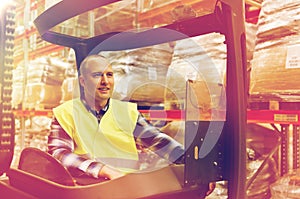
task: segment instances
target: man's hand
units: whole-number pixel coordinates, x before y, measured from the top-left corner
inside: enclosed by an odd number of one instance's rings
[[[206,192],[206,196],[210,195],[214,190],[216,186],[216,182],[211,182],[210,184],[209,182],[208,191]]]
[[[125,174],[118,170],[112,167],[106,165],[104,166],[103,166],[99,173],[99,177],[103,177],[107,178],[111,180],[124,176]]]

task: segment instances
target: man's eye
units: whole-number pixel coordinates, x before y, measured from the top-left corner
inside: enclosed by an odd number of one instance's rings
[[[113,73],[107,73],[108,78],[109,77],[112,77],[113,75]]]
[[[98,78],[102,76],[102,73],[95,73],[91,75],[93,76],[91,77]]]

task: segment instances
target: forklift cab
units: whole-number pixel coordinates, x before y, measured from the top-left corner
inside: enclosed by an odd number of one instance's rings
[[[201,87],[197,85],[198,81],[186,80],[186,97],[184,110],[180,113],[185,125],[185,165],[172,165],[153,171],[142,173],[132,173],[118,179],[114,180],[83,185],[78,185],[68,178],[68,174],[51,156],[34,149],[24,149],[23,156],[28,156],[27,160],[21,156],[19,169],[9,167],[13,155],[14,135],[14,122],[11,107],[3,107],[7,103],[1,94],[1,123],[2,128],[0,134],[2,140],[9,138],[10,140],[1,141],[0,160],[1,172],[8,176],[9,181],[0,183],[0,191],[12,198],[93,198],[199,198],[199,194],[205,195],[203,185],[211,182],[228,181],[228,198],[245,198],[245,164],[246,152],[245,139],[246,117],[246,61],[244,17],[244,2],[236,0],[205,0],[197,2],[183,1],[172,1],[173,7],[178,9],[178,5],[197,6],[201,12],[192,15],[167,21],[163,24],[157,24],[153,20],[150,27],[139,27],[132,25],[130,30],[103,30],[94,35],[88,35],[80,37],[57,31],[56,26],[71,18],[95,9],[125,1],[111,0],[63,0],[48,9],[36,18],[34,22],[43,40],[59,45],[71,48],[75,51],[77,70],[86,56],[99,53],[135,49],[182,40],[215,32],[224,35],[227,53],[226,74],[226,85],[213,85],[207,82]],[[219,103],[223,103],[222,110],[212,111],[209,118],[203,120],[199,108],[193,104],[198,101],[197,94],[200,88],[205,88],[210,95],[214,94],[218,96]],[[56,168],[56,174],[65,176],[70,180],[63,184],[59,182],[31,170],[30,166],[36,165],[42,162],[46,170]],[[4,77],[2,84],[8,84]],[[9,129],[4,126],[9,123]],[[156,12],[161,12],[158,8]],[[4,135],[9,135],[5,139]],[[107,17],[111,16],[106,13]]]

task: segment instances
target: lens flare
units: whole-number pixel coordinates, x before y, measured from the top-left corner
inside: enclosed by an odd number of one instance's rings
[[[1,0],[0,7],[0,13],[3,9],[4,10],[9,6],[11,6],[15,4],[15,1],[13,0]]]

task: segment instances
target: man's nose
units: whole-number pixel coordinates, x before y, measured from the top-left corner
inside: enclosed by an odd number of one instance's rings
[[[101,77],[100,83],[105,85],[108,84],[108,79],[106,75],[104,73]]]

